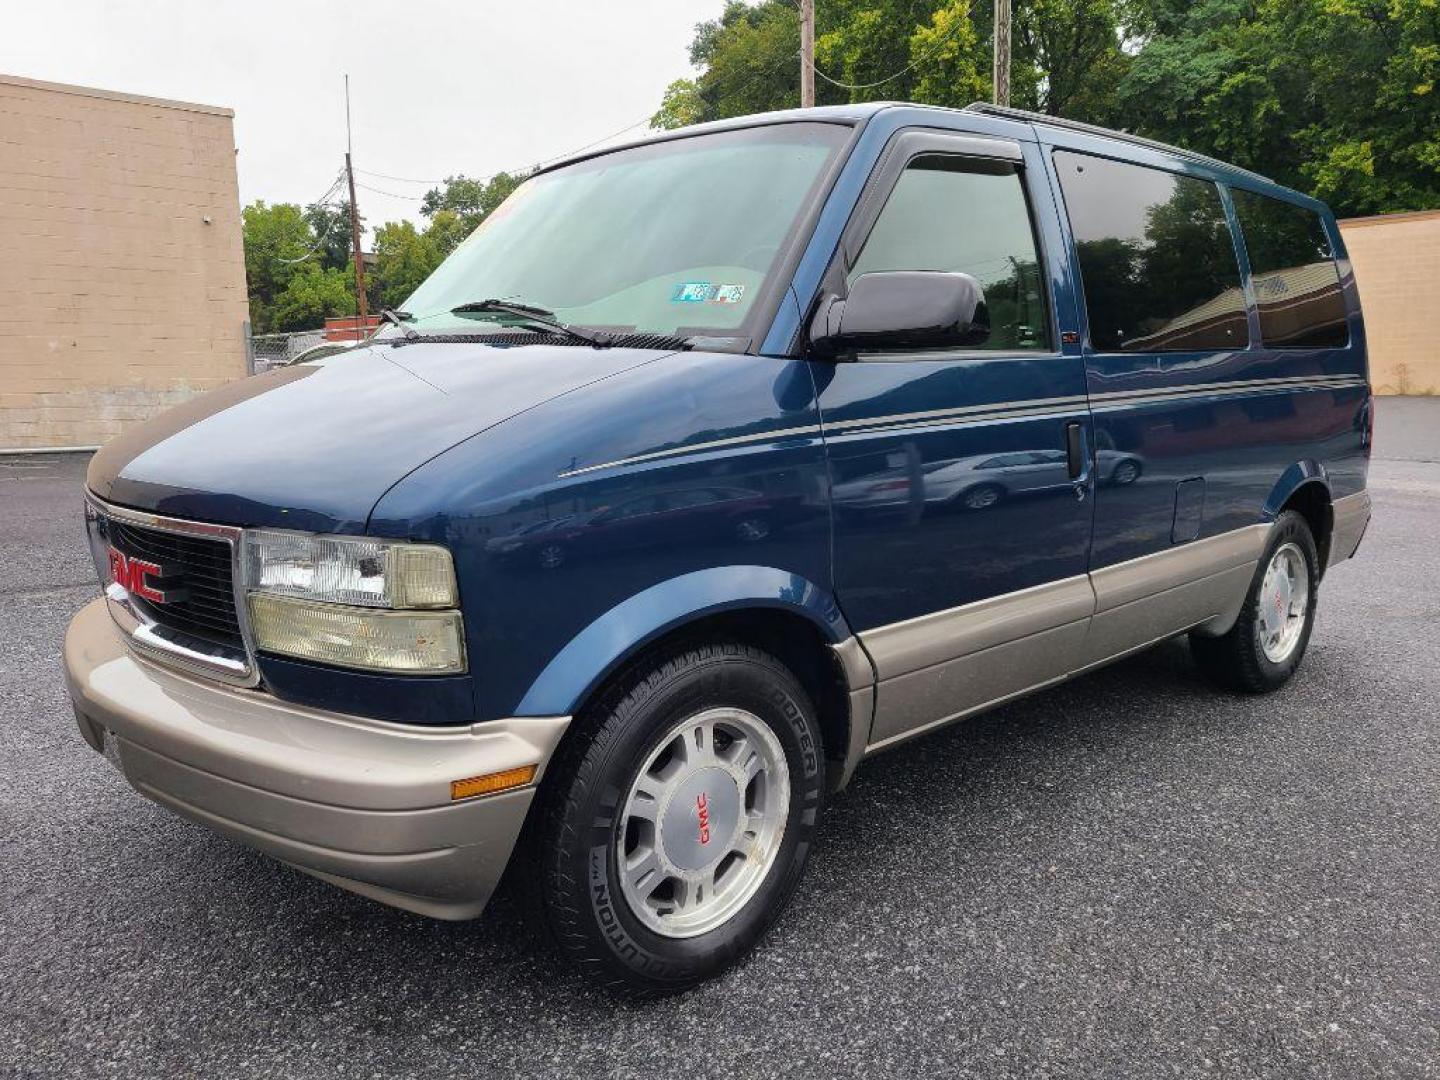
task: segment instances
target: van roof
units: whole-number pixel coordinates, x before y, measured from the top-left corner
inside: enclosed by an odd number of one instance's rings
[[[587,150],[546,164],[538,171],[545,171],[588,158],[637,145],[711,131],[729,130],[770,123],[804,121],[858,123],[888,109],[918,109],[952,114],[972,113],[1023,125],[1032,129],[1047,128],[1073,132],[1170,154],[1211,168],[1245,176],[1270,186],[1280,187],[1275,180],[1253,171],[1194,151],[1128,133],[1051,115],[978,101],[959,109],[898,101],[874,101],[853,104],[781,110],[722,119],[671,131],[658,132],[610,146]]]
[[[1015,120],[1035,125],[1074,131],[1170,153],[1214,167],[1245,174],[1269,184],[1276,183],[1271,178],[1225,161],[1184,148],[1124,132],[1061,117],[978,101],[966,106],[962,111]]]

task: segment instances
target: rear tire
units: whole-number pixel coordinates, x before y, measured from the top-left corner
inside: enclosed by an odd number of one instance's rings
[[[1202,673],[1224,689],[1255,694],[1272,692],[1287,683],[1302,662],[1313,627],[1316,608],[1319,562],[1315,540],[1304,517],[1293,511],[1285,511],[1277,519],[1264,552],[1258,564],[1236,624],[1225,634],[1214,638],[1192,633],[1189,638],[1191,652]]]
[[[517,868],[534,917],[565,957],[604,987],[631,997],[650,997],[685,989],[719,973],[749,952],[783,911],[803,873],[824,797],[824,756],[814,708],[797,680],[778,660],[746,644],[724,643],[678,649],[639,669],[580,716],[547,775]]]

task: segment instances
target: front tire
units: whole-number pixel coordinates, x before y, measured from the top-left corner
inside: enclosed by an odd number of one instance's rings
[[[1226,689],[1255,694],[1271,692],[1284,685],[1298,668],[1307,649],[1315,618],[1319,562],[1315,540],[1304,517],[1293,511],[1285,511],[1277,519],[1250,586],[1239,619],[1229,632],[1216,638],[1190,634],[1191,653],[1202,671],[1213,681]]]
[[[1004,489],[995,484],[981,484],[964,492],[958,497],[961,505],[965,510],[978,511],[988,509],[998,504],[1004,496]]]
[[[546,780],[525,855],[537,917],[565,957],[608,988],[634,997],[680,991],[720,972],[750,951],[786,906],[803,872],[823,802],[824,757],[814,709],[801,685],[778,660],[745,644],[699,645],[672,652],[631,676],[580,717]]]

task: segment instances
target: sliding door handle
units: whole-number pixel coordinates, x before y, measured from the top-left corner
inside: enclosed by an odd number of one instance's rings
[[[1066,446],[1068,474],[1072,481],[1082,480],[1086,470],[1086,460],[1084,432],[1083,425],[1077,421],[1066,424]]]

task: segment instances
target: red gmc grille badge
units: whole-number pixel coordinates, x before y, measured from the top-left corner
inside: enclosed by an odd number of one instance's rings
[[[163,604],[175,602],[183,597],[177,595],[181,590],[166,590],[158,587],[154,582],[175,574],[174,569],[167,571],[156,563],[129,556],[112,546],[107,549],[110,574],[113,581],[132,594],[154,604]]]

